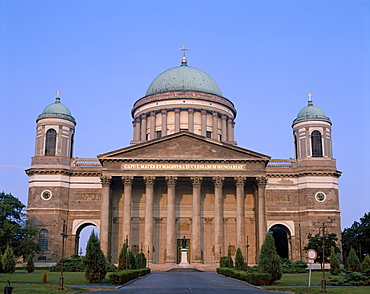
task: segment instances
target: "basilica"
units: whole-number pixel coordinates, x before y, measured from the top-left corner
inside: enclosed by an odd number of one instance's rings
[[[179,263],[183,239],[188,250],[188,262],[193,267],[200,265],[217,265],[221,256],[236,252],[239,247],[250,264],[256,263],[260,248],[267,232],[277,232],[284,237],[277,245],[280,256],[295,260],[306,260],[306,252],[302,250],[307,243],[309,233],[316,234],[324,222],[328,233],[340,234],[340,216],[338,192],[338,182],[341,172],[337,170],[332,148],[331,121],[320,107],[314,106],[310,94],[307,103],[296,115],[292,114],[292,144],[295,148],[294,159],[273,159],[266,155],[238,146],[234,133],[237,111],[232,101],[224,97],[215,80],[202,70],[189,66],[184,53],[180,66],[169,69],[158,75],[149,86],[144,96],[134,102],[131,112],[133,123],[133,138],[126,147],[91,158],[74,158],[73,154],[76,121],[67,107],[62,103],[59,92],[54,103],[47,106],[37,118],[35,151],[30,168],[26,170],[29,180],[27,215],[40,229],[40,244],[43,251],[35,257],[38,261],[53,262],[60,260],[64,241],[66,256],[79,253],[80,230],[93,224],[99,232],[102,250],[111,262],[117,263],[120,249],[126,243],[134,252],[144,252],[150,265]],[[69,236],[63,239],[62,232]]]

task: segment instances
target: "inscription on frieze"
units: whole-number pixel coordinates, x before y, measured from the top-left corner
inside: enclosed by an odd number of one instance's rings
[[[283,194],[279,195],[281,194],[274,194],[270,195],[267,195],[267,201],[270,202],[286,202],[284,203],[289,202],[290,204],[291,200],[291,196],[289,195]]]
[[[125,163],[121,165],[121,170],[246,170],[246,164],[148,164],[145,163],[141,164],[127,164]]]
[[[100,194],[90,193],[76,193],[75,195],[75,199],[78,200],[88,200],[97,201],[101,200],[101,196]]]

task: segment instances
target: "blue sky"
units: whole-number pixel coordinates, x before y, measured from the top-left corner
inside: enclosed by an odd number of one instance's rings
[[[224,96],[233,101],[238,111],[235,134],[239,146],[269,155],[275,159],[290,158],[294,156],[291,124],[297,114],[307,103],[307,93],[311,91],[314,105],[321,107],[333,122],[333,147],[338,169],[344,173],[339,180],[342,217],[342,228],[348,227],[370,210],[370,117],[369,113],[370,73],[370,1],[172,1],[87,1],[73,0],[33,1],[1,0],[0,8],[0,190],[13,194],[26,204],[28,179],[24,171],[29,167],[34,151],[36,118],[46,106],[55,101],[56,91],[61,89],[61,100],[71,111],[77,122],[74,155],[81,158],[92,157],[127,146],[132,137],[132,131],[130,110],[134,102],[143,96],[152,80],[164,70],[180,65],[181,53],[178,49],[185,43],[190,50],[187,56],[189,65],[202,69],[216,80]]]

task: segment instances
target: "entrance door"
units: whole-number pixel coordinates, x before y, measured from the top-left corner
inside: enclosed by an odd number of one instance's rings
[[[181,249],[183,248],[182,241],[183,243],[183,239],[177,239],[177,263],[179,264],[181,261]],[[189,260],[187,260],[190,264],[190,239],[186,239],[186,244],[185,249],[186,247],[188,251],[187,259]]]

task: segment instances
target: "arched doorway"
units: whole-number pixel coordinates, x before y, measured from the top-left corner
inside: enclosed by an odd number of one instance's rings
[[[282,258],[292,259],[291,252],[291,234],[289,230],[286,226],[279,224],[275,224],[277,225],[273,225],[269,230],[269,234],[270,232],[274,238],[275,242],[276,249],[279,256]]]
[[[94,231],[99,237],[99,231],[98,227],[94,224],[90,223],[84,223],[78,227],[76,231],[75,246],[75,254],[77,255],[84,256],[86,252],[86,246],[92,231]]]

